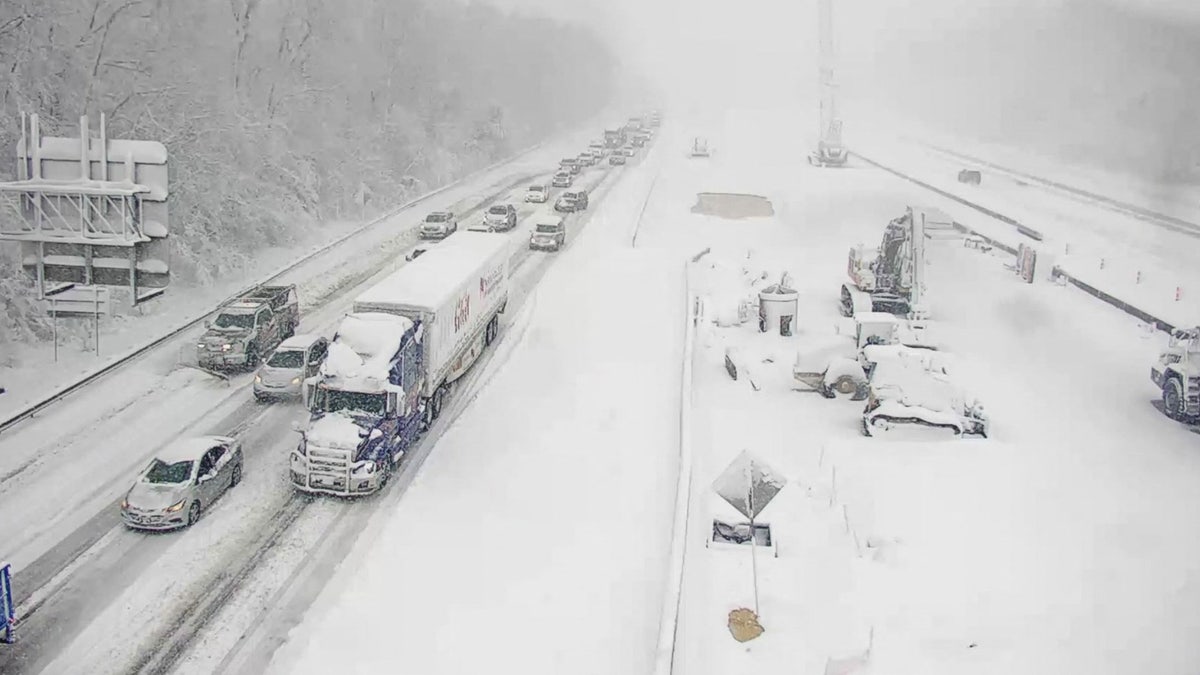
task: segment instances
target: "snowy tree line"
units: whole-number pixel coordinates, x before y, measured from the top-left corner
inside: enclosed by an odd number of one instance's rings
[[[251,263],[255,249],[291,242],[321,221],[358,216],[353,197],[364,184],[380,209],[487,164],[597,110],[612,92],[614,60],[589,28],[505,13],[488,5],[426,0],[211,0],[184,3],[159,0],[0,0],[0,179],[14,179],[19,110],[40,113],[45,134],[74,136],[80,114],[108,113],[109,137],[159,140],[171,152],[171,223],[173,276],[180,283],[198,283]],[[40,309],[31,305],[14,247],[6,244],[0,259],[0,293],[9,325],[0,327],[0,340],[37,336]]]

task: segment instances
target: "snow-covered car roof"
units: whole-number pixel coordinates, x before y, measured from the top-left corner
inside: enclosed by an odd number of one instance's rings
[[[155,454],[155,458],[168,463],[173,463],[185,461],[198,461],[210,448],[230,441],[230,437],[214,436],[201,436],[179,439],[169,444]]]
[[[304,350],[322,338],[322,336],[315,334],[299,334],[285,339],[276,350]]]
[[[553,225],[557,226],[563,224],[563,218],[554,214],[544,213],[540,213],[534,217],[534,225]]]

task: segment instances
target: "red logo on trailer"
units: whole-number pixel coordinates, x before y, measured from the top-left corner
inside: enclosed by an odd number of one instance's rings
[[[460,298],[457,304],[454,320],[454,328],[456,334],[468,323],[470,315],[470,296],[467,294]]]

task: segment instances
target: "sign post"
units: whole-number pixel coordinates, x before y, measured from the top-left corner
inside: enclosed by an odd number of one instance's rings
[[[0,563],[0,643],[11,644],[16,640],[16,617],[11,584],[11,565],[7,563]]]
[[[755,616],[759,614],[756,553],[757,543],[757,532],[755,519],[782,489],[786,484],[786,479],[776,473],[767,465],[743,450],[716,480],[713,486],[716,493],[724,499],[740,513],[749,519]]]

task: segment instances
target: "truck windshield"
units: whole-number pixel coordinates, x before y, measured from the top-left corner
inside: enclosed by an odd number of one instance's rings
[[[334,412],[343,411],[364,413],[374,415],[384,415],[386,406],[385,395],[381,393],[377,394],[331,390],[323,390],[325,395],[324,408],[325,412]]]
[[[304,363],[304,352],[301,350],[281,350],[274,353],[267,362],[268,366],[276,368],[283,368],[292,369],[301,368]]]
[[[155,459],[153,464],[145,475],[146,482],[157,484],[178,484],[186,482],[191,475],[193,461],[185,461],[170,463]]]
[[[216,318],[214,325],[219,328],[253,328],[254,324],[254,315],[250,314],[230,314],[222,313]]]

